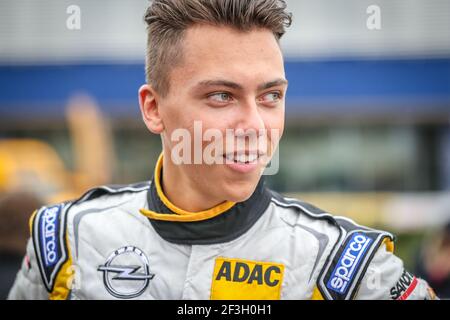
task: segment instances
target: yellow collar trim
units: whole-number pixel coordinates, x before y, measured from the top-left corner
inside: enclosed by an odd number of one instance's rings
[[[158,220],[171,221],[181,221],[185,222],[200,221],[212,218],[219,215],[228,210],[236,204],[230,201],[226,201],[210,209],[198,212],[190,212],[182,209],[174,205],[165,195],[162,190],[161,183],[161,176],[163,161],[163,154],[162,152],[158,159],[155,169],[153,182],[155,185],[158,197],[159,197],[166,207],[176,214],[165,214],[157,213],[153,211],[145,209],[141,209],[140,212],[144,215],[150,218]]]

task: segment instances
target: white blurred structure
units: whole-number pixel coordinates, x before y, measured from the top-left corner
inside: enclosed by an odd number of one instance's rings
[[[288,58],[355,57],[441,56],[450,54],[450,0],[444,0],[313,0],[287,0],[289,9],[294,15],[294,23],[282,43],[285,52]],[[143,61],[146,38],[143,16],[149,0],[122,1],[118,0],[39,0],[1,0],[0,5],[0,63],[17,63],[98,60],[114,60]],[[365,12],[370,5],[378,5],[381,11],[381,30],[368,30],[365,23],[370,15]],[[71,4],[79,6],[81,13],[81,30],[70,30],[65,26],[69,15],[66,11]]]

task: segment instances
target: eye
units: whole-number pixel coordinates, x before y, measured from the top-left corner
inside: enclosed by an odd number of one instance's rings
[[[214,93],[208,96],[209,99],[215,102],[223,103],[230,102],[232,99],[231,95],[229,93],[223,92],[216,92],[218,93]]]
[[[263,102],[270,102],[268,103],[278,102],[280,99],[281,101],[282,96],[281,92],[275,91],[274,92],[270,92],[262,96],[260,100]]]

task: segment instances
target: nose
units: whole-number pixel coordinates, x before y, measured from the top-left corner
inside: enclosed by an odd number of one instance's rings
[[[261,111],[256,102],[249,100],[239,105],[237,112],[238,112],[237,118],[237,122],[235,128],[236,132],[255,132],[259,136],[265,127],[264,120],[262,116]],[[239,135],[238,133],[235,134]]]
[[[266,141],[265,124],[260,109],[255,101],[249,101],[239,105],[238,107],[234,133],[236,140],[236,149],[239,150],[245,149],[246,150],[258,150],[260,149],[265,150]]]

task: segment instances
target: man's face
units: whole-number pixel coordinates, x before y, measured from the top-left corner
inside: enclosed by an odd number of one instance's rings
[[[166,157],[170,156],[173,149],[181,141],[173,141],[172,136],[175,130],[182,128],[190,131],[192,162],[196,151],[202,153],[211,141],[204,141],[199,145],[194,142],[194,123],[201,124],[202,134],[211,129],[219,130],[223,136],[219,143],[223,146],[223,151],[212,153],[217,160],[215,164],[207,164],[202,160],[202,164],[169,165],[180,175],[187,178],[197,190],[214,199],[238,202],[245,201],[253,192],[261,176],[264,167],[263,158],[270,157],[275,150],[284,128],[284,97],[287,89],[282,54],[274,36],[269,30],[258,29],[248,32],[241,32],[231,28],[202,25],[198,25],[187,29],[183,43],[183,63],[172,69],[169,76],[170,86],[169,94],[159,99],[158,108],[164,127],[162,137]],[[232,145],[227,138],[227,130],[234,133]],[[267,140],[267,147],[259,140],[251,139],[256,137]]]

